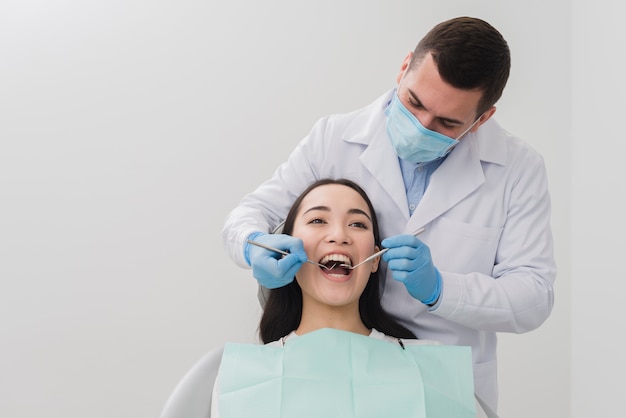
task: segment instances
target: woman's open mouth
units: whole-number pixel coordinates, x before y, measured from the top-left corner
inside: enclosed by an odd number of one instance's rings
[[[328,254],[321,259],[319,263],[327,267],[322,269],[326,274],[333,275],[339,275],[344,276],[348,275],[352,272],[349,268],[352,264],[351,259],[347,256],[343,254]]]

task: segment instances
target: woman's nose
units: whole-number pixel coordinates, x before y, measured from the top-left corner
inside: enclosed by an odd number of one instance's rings
[[[332,227],[328,234],[327,238],[328,242],[334,243],[345,244],[350,243],[351,241],[350,237],[345,228],[341,226]]]

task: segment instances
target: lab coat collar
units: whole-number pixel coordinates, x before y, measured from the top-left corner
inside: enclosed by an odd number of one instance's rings
[[[387,137],[386,130],[386,118],[384,111],[390,102],[395,88],[386,92],[365,108],[357,112],[358,116],[352,120],[350,124],[345,130],[342,138],[344,141],[366,145],[370,145],[382,142],[388,143],[390,149],[393,151],[391,144]],[[381,129],[385,137],[380,137]],[[379,138],[384,140],[379,142]]]

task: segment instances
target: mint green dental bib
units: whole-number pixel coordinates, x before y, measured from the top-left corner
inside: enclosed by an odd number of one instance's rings
[[[220,368],[219,404],[220,418],[335,418],[379,418],[383,417],[422,418],[470,418],[476,415],[470,347],[434,345],[406,345],[404,350],[400,345],[357,334],[331,329],[322,329],[287,341],[283,347],[251,344],[226,344]]]

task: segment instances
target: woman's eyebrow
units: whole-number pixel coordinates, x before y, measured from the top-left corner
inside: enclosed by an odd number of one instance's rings
[[[308,209],[303,212],[303,215],[309,212],[317,210],[329,212],[331,209],[327,206],[315,206]],[[371,222],[371,217],[364,211],[360,209],[356,208],[355,208],[348,210],[348,213],[353,214],[359,214],[363,215],[369,219]]]
[[[317,210],[324,211],[330,211],[330,208],[326,206],[314,206],[304,211],[303,214],[305,214],[311,211]]]
[[[360,209],[354,208],[356,209],[351,209],[347,212],[353,214],[361,214],[368,218],[368,221],[369,219],[371,222],[371,217],[364,211]]]

